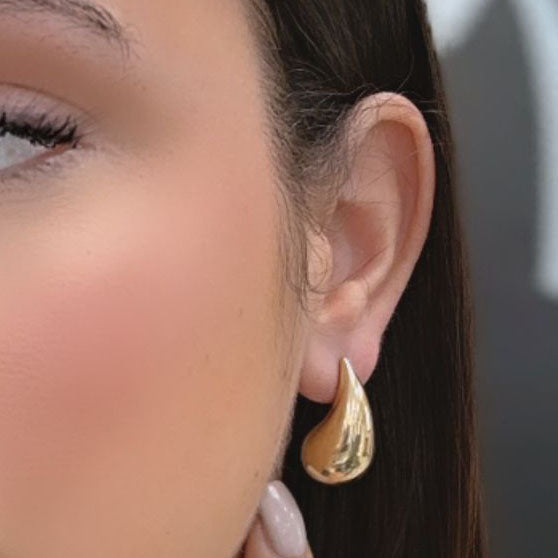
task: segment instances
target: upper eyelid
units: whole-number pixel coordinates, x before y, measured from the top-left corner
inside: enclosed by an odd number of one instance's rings
[[[99,129],[103,118],[103,112],[96,108],[85,109],[40,89],[33,89],[13,83],[0,82],[0,113],[5,112],[12,119],[33,123],[34,118],[56,119],[63,120],[68,117],[79,126],[79,136],[86,136]]]
[[[43,103],[51,108],[60,106],[74,112],[80,112],[87,115],[91,118],[95,117],[97,113],[96,108],[88,109],[77,106],[62,98],[47,91],[37,88],[33,88],[14,82],[0,82],[0,110],[4,107],[8,107],[12,110],[21,110],[22,113],[34,110],[34,103],[38,102]],[[23,100],[20,106],[17,106],[17,102]]]
[[[112,82],[97,93],[96,89],[82,96],[81,91],[70,89],[71,99],[65,96],[63,91],[50,92],[47,88],[14,81],[2,80],[0,75],[0,111],[4,108],[12,114],[16,111],[28,117],[34,114],[53,111],[62,118],[70,114],[80,126],[79,134],[83,145],[98,152],[102,152],[108,160],[117,161],[128,158],[136,159],[143,157],[149,145],[145,138],[151,138],[154,123],[151,116],[152,108],[151,100],[137,95],[138,87],[130,92],[130,96],[121,93],[128,91],[128,83],[124,84],[125,90],[111,90]]]

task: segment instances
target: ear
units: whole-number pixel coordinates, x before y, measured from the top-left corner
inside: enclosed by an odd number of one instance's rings
[[[348,357],[361,382],[366,383],[377,364],[383,335],[407,284],[423,247],[429,229],[435,188],[435,163],[433,146],[426,123],[419,109],[407,98],[397,93],[381,92],[365,98],[357,105],[348,122],[349,140],[352,147],[349,177],[334,208],[329,212],[325,232],[308,239],[314,248],[309,251],[310,277],[324,277],[327,294],[312,295],[310,308],[312,317],[306,340],[299,390],[301,394],[316,402],[332,402],[337,388],[340,357]]]

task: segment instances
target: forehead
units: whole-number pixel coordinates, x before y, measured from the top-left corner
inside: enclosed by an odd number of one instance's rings
[[[115,15],[125,26],[132,27],[141,36],[163,44],[170,48],[186,44],[192,46],[198,44],[227,43],[231,45],[248,40],[244,3],[239,0],[157,0],[157,2],[139,2],[135,0],[111,0],[110,5]],[[109,5],[105,0],[105,6]]]

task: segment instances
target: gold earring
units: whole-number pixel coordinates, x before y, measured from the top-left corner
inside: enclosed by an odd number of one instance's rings
[[[323,420],[308,433],[303,442],[301,449],[301,460],[308,475],[319,482],[332,485],[350,481],[362,475],[369,468],[375,453],[375,444],[372,414],[366,393],[348,358],[344,357],[340,359],[340,373],[336,395],[330,410]]]

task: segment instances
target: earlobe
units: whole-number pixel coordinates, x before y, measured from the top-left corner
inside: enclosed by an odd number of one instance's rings
[[[420,111],[411,101],[397,93],[381,92],[366,98],[356,107],[349,120],[348,139],[353,156],[350,162],[350,176],[329,219],[321,246],[326,247],[331,268],[327,275],[326,293],[316,300],[300,380],[299,392],[313,401],[330,402],[335,395],[339,359],[345,356],[351,360],[354,369],[363,385],[370,378],[379,357],[382,336],[412,273],[425,241],[430,223],[435,185],[434,151],[426,123]]]

